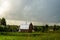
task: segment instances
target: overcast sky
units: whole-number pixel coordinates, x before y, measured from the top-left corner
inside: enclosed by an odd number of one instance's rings
[[[6,11],[6,13],[4,15],[5,18],[9,20],[17,20],[15,21],[19,20],[23,20],[34,21],[41,22],[46,23],[44,22],[49,23],[60,23],[60,0],[5,0],[9,2],[10,5],[9,9],[10,7],[9,11]]]

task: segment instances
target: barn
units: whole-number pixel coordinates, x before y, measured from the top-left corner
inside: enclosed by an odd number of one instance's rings
[[[21,24],[19,30],[19,32],[32,32],[33,26],[33,24],[31,23],[29,24]]]

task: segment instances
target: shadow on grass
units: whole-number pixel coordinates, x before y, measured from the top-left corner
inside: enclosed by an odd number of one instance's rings
[[[34,37],[42,35],[38,33],[14,33],[10,32],[12,33],[6,32],[0,32],[0,35],[11,36],[30,36]]]

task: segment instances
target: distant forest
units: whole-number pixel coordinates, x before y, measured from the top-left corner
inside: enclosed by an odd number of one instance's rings
[[[33,25],[33,30],[31,31],[36,32],[60,32],[60,26],[58,25],[49,26],[47,23],[45,26],[41,26]],[[7,25],[6,23],[6,19],[4,18],[0,18],[0,32],[18,32],[19,30],[20,24],[19,26],[17,25]]]

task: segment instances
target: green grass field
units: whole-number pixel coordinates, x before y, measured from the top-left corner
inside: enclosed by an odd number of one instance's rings
[[[20,33],[14,32],[16,33],[12,32],[8,32],[6,33],[0,33],[0,40],[60,40],[60,33]]]

